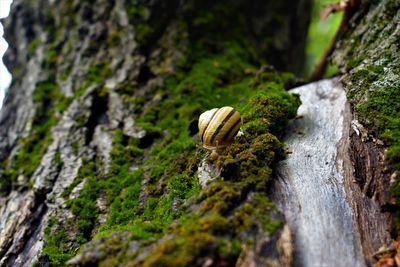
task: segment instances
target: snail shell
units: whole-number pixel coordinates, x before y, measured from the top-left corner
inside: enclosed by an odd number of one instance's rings
[[[233,108],[228,106],[220,108],[215,108],[207,111],[201,114],[199,118],[199,136],[205,148],[212,150],[225,147],[232,143],[233,138],[235,137],[239,130],[241,125],[241,117],[239,112]]]

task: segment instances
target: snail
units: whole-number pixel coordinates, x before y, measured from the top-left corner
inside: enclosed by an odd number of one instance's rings
[[[198,129],[199,127],[199,137],[203,144],[203,147],[212,152],[211,157],[215,159],[218,157],[218,151],[222,149],[231,144],[234,138],[237,134],[240,128],[241,124],[241,117],[239,112],[233,108],[228,106],[223,107],[211,109],[201,114],[199,118]]]

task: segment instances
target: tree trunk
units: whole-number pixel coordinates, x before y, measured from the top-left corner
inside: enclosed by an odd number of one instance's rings
[[[63,265],[75,255],[78,249],[90,241],[81,254],[71,260],[71,264],[87,264],[101,262],[106,265],[126,264],[137,265],[205,265],[232,264],[241,260],[245,266],[248,262],[290,264],[290,249],[276,248],[275,241],[283,242],[290,237],[280,220],[269,215],[278,213],[266,196],[265,187],[271,173],[270,168],[282,146],[273,134],[279,136],[284,128],[275,124],[295,115],[297,99],[285,93],[283,82],[289,79],[268,68],[255,75],[260,65],[270,62],[278,69],[300,72],[304,56],[305,39],[309,17],[310,0],[300,1],[296,4],[258,1],[215,2],[211,1],[127,1],[22,1],[14,0],[10,17],[5,22],[6,39],[11,43],[5,61],[13,76],[13,83],[7,94],[1,114],[0,145],[1,177],[0,230],[0,252],[1,266]],[[282,106],[280,110],[258,107],[270,115],[270,131],[260,130],[252,124],[246,142],[235,148],[245,153],[258,135],[268,134],[270,148],[259,147],[253,159],[254,169],[252,175],[244,166],[250,162],[243,154],[241,159],[233,159],[238,171],[225,167],[226,182],[219,182],[202,190],[197,180],[197,167],[205,152],[196,146],[196,120],[202,111],[215,106],[240,104],[244,109],[249,97],[269,84],[263,81],[270,76],[275,81],[269,85],[273,91],[267,99]],[[247,110],[248,122],[261,116]],[[219,160],[233,156],[224,150]],[[232,181],[240,177],[244,180],[241,184]],[[213,195],[220,195],[215,206]]]
[[[400,1],[387,1],[361,3],[347,25],[332,55],[333,62],[337,64],[341,71],[340,81],[344,88],[333,81],[324,81],[307,85],[293,90],[301,95],[302,104],[298,112],[301,117],[290,125],[286,139],[291,155],[277,166],[277,177],[273,189],[273,198],[278,204],[285,215],[294,237],[294,247],[298,249],[293,260],[301,265],[306,266],[330,264],[334,266],[359,266],[376,264],[380,266],[390,265],[398,251],[394,240],[398,239],[398,220],[399,188],[398,184],[400,125],[399,121],[400,85],[399,52],[398,45],[400,38],[399,24],[400,18]],[[328,249],[318,250],[324,244],[329,244]],[[345,90],[348,99],[342,98]]]
[[[0,114],[0,265],[9,266],[95,265],[114,266],[282,266],[310,264],[299,253],[299,233],[289,217],[281,197],[289,192],[276,190],[273,196],[282,212],[269,200],[276,163],[285,157],[283,141],[287,122],[295,117],[300,101],[285,90],[297,82],[292,75],[279,71],[301,72],[311,1],[301,0],[294,4],[290,1],[168,1],[99,0],[85,1],[33,1],[14,0],[10,16],[5,22],[5,35],[10,44],[5,61],[14,77]],[[398,166],[398,119],[399,58],[398,43],[399,2],[394,0],[383,0],[378,3],[362,3],[332,56],[342,71],[341,79],[351,107],[342,114],[344,136],[338,149],[340,156],[331,161],[333,167],[341,157],[347,162],[342,183],[346,200],[344,225],[351,224],[349,241],[359,250],[345,255],[355,258],[341,261],[342,255],[330,255],[340,263],[372,264],[371,254],[391,238],[386,231],[391,224],[390,209],[397,206],[389,194],[389,181]],[[241,132],[226,149],[218,149],[218,158],[211,157],[197,136],[197,118],[205,110],[226,105],[235,107],[242,115]],[[346,107],[346,98],[343,92],[341,106]],[[353,117],[353,131],[347,123]],[[324,128],[336,126],[328,122]]]
[[[374,262],[378,257],[372,257],[382,246],[393,247],[389,239],[398,239],[398,226],[399,182],[397,176],[400,169],[399,161],[400,113],[400,96],[399,92],[400,84],[400,53],[398,44],[400,39],[400,1],[385,0],[376,2],[370,1],[365,1],[350,21],[346,31],[339,42],[332,57],[334,62],[339,65],[342,73],[341,80],[344,86],[353,113],[349,141],[350,159],[352,163],[351,170],[354,182],[348,186],[352,196],[350,201],[356,215],[356,220],[364,253],[368,263]],[[382,256],[379,266],[384,266],[386,258]],[[396,253],[384,251],[392,259]]]

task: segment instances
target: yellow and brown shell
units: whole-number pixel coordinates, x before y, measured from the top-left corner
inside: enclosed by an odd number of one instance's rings
[[[201,114],[199,118],[199,136],[203,144],[206,149],[214,150],[219,148],[223,148],[232,143],[233,139],[237,134],[240,128],[241,124],[241,117],[239,112],[233,108],[228,106],[223,107],[211,109]]]

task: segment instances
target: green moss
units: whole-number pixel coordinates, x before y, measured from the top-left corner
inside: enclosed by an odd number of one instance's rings
[[[348,93],[348,94],[360,121],[364,124],[369,126],[371,130],[380,136],[389,147],[387,156],[390,164],[397,169],[400,170],[399,152],[400,148],[400,119],[400,107],[399,103],[400,99],[398,92],[398,82],[389,80],[385,77],[384,66],[372,66],[356,71],[351,77],[352,81],[358,86]],[[360,97],[367,96],[367,101]]]
[[[357,58],[353,58],[348,61],[346,65],[346,70],[350,70],[356,67],[362,63],[362,62],[366,57],[366,55],[363,55]]]
[[[394,33],[389,25],[393,25],[391,21],[400,6],[398,1],[389,0],[382,2],[373,1],[371,5],[361,6],[360,14],[375,9],[380,11],[376,13],[370,12],[371,16],[358,16],[351,27],[362,27],[369,24],[368,34],[362,33],[357,29],[350,29],[340,44],[343,48],[341,58],[345,58],[345,63],[343,67],[346,71],[343,81],[347,84],[347,94],[350,102],[355,112],[355,117],[369,130],[369,134],[384,141],[385,146],[387,147],[385,172],[393,174],[391,184],[393,185],[391,190],[397,203],[393,209],[397,211],[400,204],[400,180],[396,174],[400,172],[400,100],[399,90],[400,86],[400,56],[397,45],[398,34]],[[396,211],[395,218],[400,230],[400,214]]]
[[[71,185],[66,188],[62,195],[67,198],[75,186],[85,180],[85,185],[78,198],[68,200],[68,204],[72,212],[76,217],[76,223],[79,233],[77,240],[80,244],[87,242],[92,235],[92,231],[96,222],[99,212],[96,202],[100,195],[104,194],[105,199],[110,206],[109,216],[107,222],[102,229],[109,230],[112,226],[116,225],[120,226],[126,224],[135,214],[135,208],[138,203],[138,197],[140,190],[140,184],[143,173],[140,169],[133,172],[128,171],[133,160],[143,154],[142,150],[135,146],[135,139],[128,140],[128,145],[123,145],[125,138],[122,134],[122,131],[118,130],[115,135],[114,142],[114,147],[110,154],[113,159],[108,175],[104,178],[103,168],[98,160],[84,160],[77,176]],[[122,195],[120,195],[123,189]]]
[[[365,91],[365,95],[368,95],[368,101],[359,101],[354,104],[354,108],[361,122],[369,127],[379,138],[383,140],[388,148],[387,150],[386,157],[389,168],[400,171],[400,98],[398,85],[392,84],[392,85],[385,80],[384,75],[380,76],[376,72],[366,71],[359,71],[355,77],[358,81],[362,81],[360,84]],[[391,190],[396,200],[396,204],[400,206],[400,179],[396,178]],[[385,84],[384,88],[380,89],[380,84]],[[359,97],[355,91],[353,98]],[[371,83],[376,84],[374,87]],[[367,88],[372,88],[372,90]]]
[[[96,237],[106,237],[117,231],[129,231],[136,240],[148,240],[159,237],[171,231],[170,224],[178,218],[180,222],[172,231],[177,237],[157,247],[154,255],[144,261],[144,265],[153,266],[162,263],[171,266],[182,266],[192,261],[196,255],[211,252],[210,248],[216,247],[215,257],[234,263],[240,252],[239,240],[233,236],[254,227],[254,222],[246,217],[255,218],[256,213],[262,214],[273,209],[272,204],[264,197],[257,195],[248,205],[252,208],[239,213],[242,203],[250,192],[264,192],[272,172],[268,165],[272,164],[282,147],[279,141],[273,134],[280,135],[288,118],[294,116],[299,102],[297,97],[289,95],[282,86],[285,78],[279,78],[277,73],[268,72],[251,79],[245,69],[252,68],[251,64],[240,62],[239,58],[246,58],[239,46],[229,46],[225,54],[202,58],[186,75],[178,74],[167,81],[165,92],[170,94],[169,99],[148,105],[138,119],[138,123],[146,132],[146,138],[150,138],[152,144],[149,155],[139,169],[131,170],[132,165],[139,164],[143,160],[144,150],[149,145],[143,140],[125,136],[120,129],[116,130],[111,153],[112,162],[108,174],[104,176],[102,168],[96,164],[97,160],[84,161],[77,178],[63,193],[63,197],[68,197],[75,186],[85,180],[85,185],[78,198],[67,201],[72,212],[76,217],[76,225],[79,230],[78,243],[83,244],[91,238],[99,211],[95,201],[103,194],[109,207],[107,221],[97,232]],[[225,151],[218,161],[222,169],[221,180],[212,184],[207,190],[201,191],[196,174],[202,155],[197,152],[196,142],[189,129],[190,121],[207,108],[236,103],[242,103],[238,107],[243,114],[243,126],[248,142],[235,144]],[[260,228],[273,233],[281,223],[262,216],[257,220]],[[194,197],[201,206],[198,212],[184,216],[183,204]],[[239,226],[236,221],[228,220],[223,216],[230,214],[244,222]],[[253,95],[251,102],[246,105],[248,95]],[[165,251],[176,251],[168,256]],[[232,233],[232,228],[237,229],[237,233]],[[198,99],[197,104],[193,105],[194,99]],[[161,110],[171,110],[167,114]],[[234,207],[239,207],[233,215]],[[238,65],[241,71],[235,69]]]
[[[80,245],[90,240],[91,234],[95,223],[99,213],[99,209],[96,205],[96,201],[99,196],[100,186],[95,170],[95,166],[92,162],[82,166],[79,171],[78,177],[84,177],[77,180],[81,180],[85,179],[85,185],[79,197],[77,198],[68,200],[67,203],[71,211],[76,217],[76,225],[78,230],[77,241]]]
[[[218,163],[222,171],[220,179],[212,183],[206,188],[194,195],[199,206],[195,211],[181,217],[178,224],[169,232],[174,237],[157,245],[151,255],[142,262],[136,263],[141,266],[190,266],[203,255],[207,255],[217,261],[225,262],[229,265],[235,264],[241,250],[239,244],[248,241],[235,239],[252,229],[274,233],[282,227],[282,222],[272,219],[267,215],[276,208],[265,194],[272,172],[270,168],[282,149],[282,145],[271,132],[281,136],[283,127],[278,127],[276,122],[285,117],[293,117],[296,113],[296,108],[299,103],[298,98],[285,93],[278,85],[271,84],[270,90],[263,90],[264,94],[256,94],[247,106],[243,107],[243,128],[247,141],[243,143],[237,143],[230,146],[219,156]],[[180,192],[189,191],[178,186]],[[173,184],[176,178],[171,176],[170,180]],[[262,120],[253,125],[253,121],[258,119]],[[260,89],[265,89],[264,84],[260,84]],[[279,96],[281,101],[276,101]]]
[[[33,100],[36,106],[35,113],[32,122],[32,128],[28,137],[24,138],[19,141],[20,147],[10,167],[5,167],[4,179],[3,179],[1,187],[10,187],[13,181],[15,181],[20,174],[29,180],[39,165],[42,158],[52,140],[50,131],[51,127],[55,125],[60,115],[70,103],[71,99],[64,96],[61,92],[57,84],[49,81],[45,82],[38,83],[33,94]],[[58,162],[59,158],[55,160]]]
[[[79,197],[68,201],[68,205],[76,218],[75,222],[79,232],[77,243],[83,244],[93,237],[96,221],[100,211],[95,202],[100,196],[104,197],[109,208],[107,220],[96,232],[96,238],[106,238],[118,231],[128,231],[134,239],[150,241],[170,233],[176,237],[156,246],[153,254],[138,265],[145,266],[185,266],[191,263],[196,256],[208,253],[218,260],[234,263],[240,252],[240,242],[247,242],[238,237],[253,228],[273,233],[281,226],[281,221],[272,220],[267,214],[275,208],[264,194],[271,176],[273,162],[281,155],[282,146],[277,137],[281,135],[288,119],[295,116],[299,102],[298,97],[288,94],[282,85],[291,75],[280,75],[274,71],[265,71],[254,78],[250,76],[255,68],[247,60],[251,58],[240,46],[228,43],[223,54],[204,56],[188,71],[184,70],[167,80],[165,89],[159,91],[163,101],[148,102],[137,119],[138,124],[147,134],[141,139],[125,136],[120,129],[116,129],[110,156],[112,160],[108,174],[104,173],[103,167],[98,164],[99,159],[85,160],[76,179],[62,194],[67,198],[75,186],[85,180],[85,185]],[[225,105],[235,105],[243,115],[243,128],[247,141],[232,145],[222,153],[217,163],[221,169],[221,178],[202,191],[197,178],[197,168],[205,152],[199,153],[197,143],[190,128],[190,122],[206,109]],[[188,200],[197,202],[200,208],[195,212],[186,209],[184,205]],[[116,260],[133,261],[128,257],[119,260],[117,254],[108,256],[107,262]],[[144,149],[149,150],[146,157]],[[255,194],[250,199],[248,194]],[[131,168],[136,165],[140,168]]]
[[[10,191],[12,186],[11,172],[12,171],[8,170],[8,160],[3,160],[5,161],[1,162],[0,167],[1,170],[5,170],[2,173],[2,179],[0,179],[0,195],[5,195]]]
[[[64,164],[64,163],[61,158],[61,154],[59,150],[58,149],[55,155],[54,162],[54,163],[60,171],[61,168],[62,170],[62,168]]]
[[[0,192],[5,188],[7,192],[12,186],[13,182],[21,175],[30,183],[29,180],[39,165],[41,159],[46,151],[48,146],[51,142],[51,129],[57,122],[60,118],[62,113],[67,109],[71,102],[72,98],[64,96],[59,87],[55,79],[57,70],[56,66],[60,56],[58,41],[62,35],[60,28],[55,27],[54,20],[51,14],[51,9],[49,11],[47,19],[52,22],[47,24],[46,29],[48,32],[48,38],[42,45],[44,49],[45,55],[42,65],[42,72],[41,77],[45,77],[43,81],[37,83],[33,95],[33,99],[35,107],[31,130],[28,136],[19,140],[19,148],[14,158],[2,163],[2,167],[4,170],[4,175],[1,180],[0,185]],[[28,55],[33,57],[40,42],[39,39],[33,39],[28,46]],[[61,169],[61,163],[57,153],[55,162]]]
[[[360,118],[364,121],[374,122],[374,125],[381,136],[389,147],[388,154],[387,154],[389,161],[396,169],[400,170],[400,103],[399,87],[386,87],[384,91],[372,92],[371,91],[368,102],[363,102],[355,106],[355,110],[360,114]]]
[[[134,25],[135,29],[136,36],[136,40],[140,46],[145,47],[150,39],[152,35],[156,30],[156,25],[151,25],[151,22],[149,22],[150,10],[149,12],[148,8],[142,5],[138,5],[137,3],[129,3],[132,1],[128,1],[127,6],[127,12],[129,20],[131,25]]]
[[[152,256],[147,258],[141,265],[144,266],[189,266],[193,263],[193,259],[205,254],[215,253],[213,250],[218,247],[217,251],[221,251],[225,258],[236,258],[231,256],[232,250],[227,247],[231,245],[231,241],[220,239],[218,244],[214,244],[217,240],[214,234],[226,231],[229,229],[229,224],[227,219],[217,214],[212,214],[202,217],[192,218],[184,222],[186,223],[175,230],[180,233],[180,236],[175,238],[169,239],[160,245],[153,251]],[[234,252],[238,252],[235,248]]]
[[[102,85],[104,82],[105,78],[109,76],[110,75],[110,71],[105,63],[97,63],[88,67],[84,82],[83,82],[81,86],[78,87],[75,92],[75,97],[78,98],[82,96],[91,85]]]
[[[250,41],[242,37],[242,27],[233,28],[233,32],[222,35],[209,25],[218,25],[218,29],[227,29],[226,21],[211,15],[218,10],[223,18],[229,13],[220,4],[193,20],[192,33],[185,57],[176,67],[176,72],[165,79],[165,83],[146,92],[128,82],[119,84],[116,91],[124,96],[124,105],[130,108],[137,126],[147,132],[143,138],[134,138],[124,135],[121,127],[115,130],[110,164],[107,174],[101,158],[85,159],[76,178],[63,194],[75,218],[72,223],[79,231],[75,241],[80,245],[94,238],[102,238],[106,244],[119,232],[127,233],[145,249],[151,244],[152,253],[138,262],[135,257],[140,251],[130,255],[123,251],[128,244],[126,240],[120,240],[119,246],[107,253],[107,259],[99,264],[129,264],[141,266],[188,266],[199,256],[209,255],[213,259],[233,265],[240,254],[242,242],[247,242],[248,233],[265,231],[272,234],[281,227],[281,222],[270,218],[269,213],[275,211],[275,206],[265,197],[274,162],[281,156],[283,144],[279,140],[288,119],[294,117],[299,103],[298,97],[289,95],[282,85],[293,75],[279,73],[267,68],[254,76],[261,62]],[[238,141],[223,152],[216,164],[221,168],[221,175],[205,189],[200,189],[196,170],[206,153],[196,139],[196,119],[204,110],[225,105],[235,106],[243,115],[243,129],[246,139]],[[148,43],[158,32],[160,25],[155,25],[147,9],[128,2],[127,7],[130,22],[134,24],[140,47],[147,47]],[[104,77],[112,75],[106,64],[95,64],[87,70],[86,80],[76,90],[75,97],[82,96],[89,86],[94,84],[102,86]],[[85,180],[85,185],[77,198],[69,199],[73,189]],[[98,218],[104,212],[108,213],[106,222],[97,228]],[[100,210],[97,204],[100,197],[107,211]],[[210,36],[204,38],[199,34],[210,29]],[[109,45],[118,43],[118,39],[110,36]],[[163,51],[159,58],[167,57],[167,52]],[[171,49],[162,43],[162,49]],[[208,41],[215,37],[214,42]]]
[[[114,148],[111,154],[113,161],[111,167],[106,191],[110,206],[109,216],[106,222],[99,231],[99,236],[103,236],[105,232],[111,232],[122,228],[131,232],[139,239],[143,238],[147,239],[163,231],[166,225],[168,225],[174,217],[175,212],[171,211],[171,206],[176,195],[183,199],[192,195],[193,188],[198,188],[198,184],[193,185],[193,178],[183,175],[178,175],[171,179],[169,185],[170,193],[163,196],[153,197],[149,196],[146,201],[141,203],[140,199],[140,195],[142,187],[142,181],[145,174],[142,168],[132,171],[129,170],[130,166],[143,155],[142,150],[137,147],[138,139],[124,137],[121,131],[117,131],[114,140]],[[184,192],[177,191],[185,188]],[[128,142],[128,146],[123,144]],[[160,172],[159,176],[164,175]]]
[[[74,254],[70,251],[70,247],[66,235],[66,231],[64,227],[57,222],[56,217],[51,217],[46,228],[44,232],[46,241],[45,245],[42,252],[42,257],[49,263],[53,266],[64,266],[66,261]]]
[[[37,48],[40,43],[40,40],[38,39],[34,39],[29,43],[28,48],[28,54],[31,58],[35,53]]]
[[[167,187],[171,192],[174,196],[181,200],[184,200],[189,198],[195,194],[196,193],[200,191],[199,182],[186,174],[179,174],[171,177],[169,179]]]
[[[57,63],[59,58],[59,54],[57,50],[55,48],[51,47],[50,46],[48,53],[47,52],[46,59],[44,65],[44,69],[49,70],[50,70],[55,67]]]

